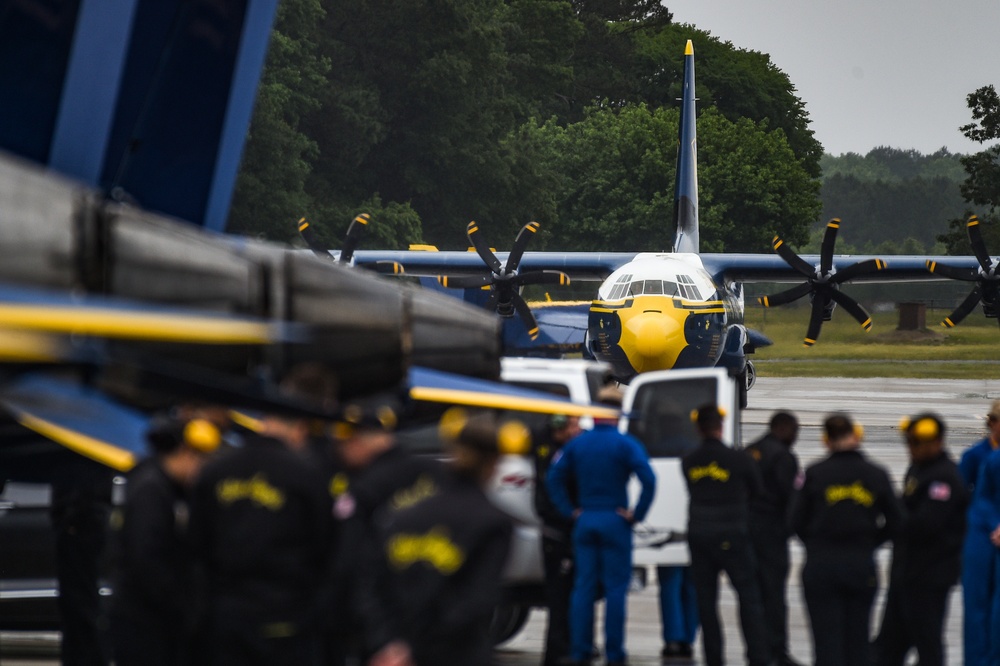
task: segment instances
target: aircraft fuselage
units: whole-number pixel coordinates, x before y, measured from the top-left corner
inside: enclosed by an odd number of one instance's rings
[[[742,323],[743,306],[736,293],[715,281],[705,269],[697,255],[681,253],[643,253],[610,275],[601,286],[589,312],[588,335],[589,350],[597,359],[610,363],[617,379],[627,382],[639,373],[674,368],[711,367],[718,365],[724,351],[731,326]]]

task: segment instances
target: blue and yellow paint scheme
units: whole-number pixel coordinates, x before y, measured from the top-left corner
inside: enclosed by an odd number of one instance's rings
[[[627,382],[639,373],[676,368],[711,367],[719,364],[730,325],[742,321],[742,307],[729,292],[719,289],[696,255],[643,253],[614,272],[602,285],[589,310],[587,351],[596,358],[611,364],[616,377]]]

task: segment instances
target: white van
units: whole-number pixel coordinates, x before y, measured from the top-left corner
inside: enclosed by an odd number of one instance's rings
[[[703,368],[644,373],[623,388],[625,392],[620,430],[636,436],[647,449],[657,480],[657,492],[646,520],[634,528],[634,558],[638,582],[649,580],[645,568],[661,564],[682,565],[690,563],[685,539],[688,498],[680,467],[680,456],[696,446],[698,439],[690,418],[691,411],[706,403],[715,402],[726,410],[723,440],[739,446],[739,419],[737,386],[725,369]],[[539,520],[534,510],[534,460],[528,456],[504,456],[492,483],[492,499],[515,519],[516,523],[505,575],[506,591],[505,602],[495,617],[494,634],[498,642],[509,639],[522,627],[532,606],[544,605]],[[610,379],[610,368],[601,362],[575,359],[504,358],[500,377],[506,382],[567,397],[576,402],[594,402],[597,391]],[[639,485],[633,479],[632,500],[637,500]],[[591,425],[581,419],[583,428]]]

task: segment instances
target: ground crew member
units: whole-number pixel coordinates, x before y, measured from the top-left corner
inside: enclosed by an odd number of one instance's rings
[[[521,423],[499,427],[494,416],[485,414],[466,419],[450,418],[444,423],[449,473],[440,490],[390,515],[384,534],[384,548],[393,578],[399,624],[417,666],[484,666],[491,663],[492,643],[489,631],[490,620],[501,595],[501,575],[507,556],[512,528],[511,519],[492,503],[484,492],[494,473],[500,449],[527,453],[529,434]]]
[[[894,541],[890,581],[880,632],[876,641],[877,663],[881,666],[903,666],[910,648],[916,648],[921,666],[940,666],[946,663],[942,638],[950,588],[958,581],[961,567],[961,555],[969,496],[961,474],[944,447],[944,424],[937,415],[925,413],[904,420],[901,426],[912,462],[904,478],[902,498],[907,514],[902,531]]]
[[[1000,446],[1000,400],[993,400],[986,418],[987,435],[965,451],[961,456],[959,469],[972,497],[968,513],[967,529],[963,546],[962,563],[963,627],[964,661],[970,666],[993,663],[990,655],[1000,648],[992,639],[992,623],[1000,618],[993,618],[991,610],[997,586],[994,560],[996,555],[996,548],[990,540],[991,532],[995,526],[991,517],[994,498],[980,492],[977,484],[985,461]]]
[[[797,419],[791,413],[780,411],[772,415],[767,433],[747,447],[746,451],[757,465],[763,482],[763,492],[752,500],[750,507],[750,534],[757,565],[757,577],[763,604],[765,622],[771,654],[777,663],[792,666],[798,664],[788,652],[786,589],[789,566],[788,539],[791,535],[787,525],[787,516],[799,467],[798,461],[792,450],[798,434],[799,426]]]
[[[794,498],[791,511],[791,525],[805,544],[806,560],[802,573],[802,584],[811,625],[816,666],[840,666],[869,663],[869,631],[871,606],[878,586],[873,553],[879,545],[899,532],[903,519],[902,508],[894,494],[886,470],[868,461],[859,449],[863,431],[845,415],[835,413],[824,421],[824,443],[831,455],[807,468],[802,486]]]
[[[571,657],[577,663],[589,663],[593,649],[593,607],[599,581],[605,594],[605,650],[608,664],[625,664],[624,636],[626,616],[626,599],[632,569],[632,525],[643,520],[652,502],[655,491],[655,477],[643,446],[632,436],[618,433],[616,419],[595,419],[595,429],[582,433],[567,444],[550,469],[546,481],[550,497],[564,516],[575,518],[573,545],[576,568],[570,608],[571,638]],[[609,406],[621,407],[621,390],[609,385],[598,392],[598,401]],[[629,509],[628,482],[634,473],[642,484],[640,497],[634,509]],[[575,484],[577,500],[571,501],[570,490]]]
[[[111,625],[115,665],[120,666],[143,665],[180,666],[191,662],[187,641],[193,628],[190,623],[194,616],[194,568],[188,539],[189,491],[207,456],[218,448],[221,440],[219,430],[206,420],[186,421],[169,416],[155,418],[147,434],[147,441],[153,455],[138,465],[129,475],[124,506],[120,512],[120,522],[115,520],[118,562],[111,613]]]
[[[759,471],[747,455],[722,443],[723,414],[716,404],[707,404],[697,409],[692,418],[703,441],[682,459],[682,468],[690,499],[688,533],[692,574],[696,591],[706,665],[715,666],[723,665],[723,639],[717,611],[719,574],[724,570],[739,598],[739,610],[748,663],[752,666],[765,666],[770,660],[759,590],[754,572],[754,557],[749,535],[749,501],[762,493],[762,484]]]
[[[206,465],[195,484],[191,517],[191,534],[194,553],[205,570],[207,581],[209,663],[224,665],[235,664],[318,664],[322,656],[321,606],[328,592],[334,531],[331,500],[324,477],[304,455],[310,439],[311,421],[303,417],[275,413],[262,416],[259,431],[246,436],[243,446],[226,452]],[[289,398],[318,406],[324,397],[314,393],[312,377],[294,373],[280,384],[281,392]]]
[[[338,562],[343,573],[344,590],[349,613],[348,626],[359,635],[361,656],[364,663],[388,663],[389,654],[400,660],[409,659],[409,648],[401,639],[392,608],[394,598],[382,535],[394,512],[407,508],[440,492],[445,470],[439,460],[412,455],[397,445],[395,434],[399,404],[390,398],[377,397],[351,403],[343,409],[344,419],[338,426],[336,450],[348,473],[342,488],[330,490],[336,495],[334,513],[341,525]]]
[[[552,501],[546,488],[545,479],[553,458],[567,442],[580,433],[579,418],[559,414],[551,416],[540,436],[533,438],[535,471],[534,507],[542,522],[541,545],[545,579],[545,597],[548,610],[543,666],[559,666],[570,659],[569,607],[573,576],[572,520],[561,514]]]

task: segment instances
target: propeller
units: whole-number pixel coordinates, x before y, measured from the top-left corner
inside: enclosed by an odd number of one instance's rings
[[[781,292],[758,298],[758,302],[767,308],[789,303],[808,294],[812,294],[812,309],[804,344],[808,347],[812,346],[818,338],[823,321],[829,321],[835,306],[840,305],[857,320],[864,330],[869,331],[872,325],[870,315],[856,300],[840,291],[841,284],[854,278],[882,270],[886,267],[886,262],[881,259],[869,259],[855,263],[839,271],[833,268],[833,252],[840,223],[840,219],[834,218],[827,225],[821,245],[820,262],[818,266],[811,265],[800,257],[776,235],[772,243],[774,250],[795,270],[805,277],[807,281]]]
[[[530,222],[521,228],[507,257],[506,264],[502,264],[481,235],[478,224],[473,221],[467,225],[467,235],[472,246],[489,269],[489,273],[473,276],[439,276],[438,280],[442,286],[461,289],[490,287],[490,295],[485,308],[496,311],[500,316],[511,317],[516,312],[522,319],[532,340],[537,339],[539,332],[537,322],[528,305],[520,295],[521,287],[532,284],[569,284],[570,279],[564,272],[553,270],[544,270],[525,272],[519,271],[520,262],[531,238],[541,228],[538,222]]]
[[[997,318],[998,298],[1000,294],[1000,274],[998,274],[998,262],[994,262],[987,250],[977,215],[972,215],[967,222],[967,231],[972,248],[980,267],[979,269],[947,266],[929,260],[925,263],[931,273],[957,280],[975,282],[972,291],[953,312],[941,322],[941,326],[952,327],[958,325],[981,301],[985,317]]]
[[[354,218],[348,228],[339,257],[334,260],[340,263],[350,265],[353,261],[355,251],[359,245],[367,225],[370,220],[370,214],[362,213]],[[321,258],[334,259],[333,255],[320,242],[314,230],[306,218],[302,217],[298,222],[297,227],[300,235],[315,255]],[[392,261],[379,261],[369,265],[364,265],[363,267],[372,269],[381,274],[404,274],[404,269],[400,263]]]

